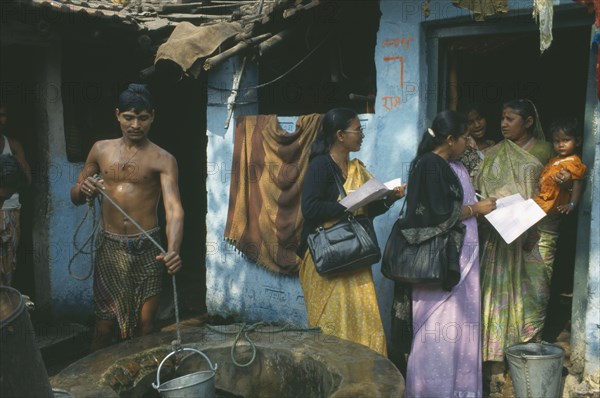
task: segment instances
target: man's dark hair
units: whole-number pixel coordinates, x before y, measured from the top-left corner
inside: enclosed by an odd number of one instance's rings
[[[145,110],[150,113],[154,110],[154,108],[152,96],[146,85],[132,83],[119,95],[118,102],[118,108],[120,112],[132,110],[137,113]]]
[[[12,155],[2,154],[0,157],[0,188],[10,188],[15,189],[21,184],[25,181],[25,176],[23,171],[16,158]]]

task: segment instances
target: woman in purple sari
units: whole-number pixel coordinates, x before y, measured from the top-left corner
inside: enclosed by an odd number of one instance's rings
[[[413,285],[412,290],[412,310],[413,340],[407,368],[406,397],[482,397],[479,262],[478,254],[479,250],[476,216],[487,214],[495,208],[495,198],[489,198],[478,202],[467,169],[457,159],[465,152],[468,135],[466,118],[455,111],[444,111],[437,115],[431,127],[424,133],[415,159],[412,163],[409,176],[407,200],[407,224],[412,229],[434,228],[454,217],[466,226],[466,232],[460,256],[460,281],[452,287]]]

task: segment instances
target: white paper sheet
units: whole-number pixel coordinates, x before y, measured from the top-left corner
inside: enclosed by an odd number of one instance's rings
[[[496,208],[498,209],[500,208],[509,206],[513,204],[518,203],[525,201],[525,199],[518,193],[512,195],[497,199],[496,204]]]
[[[401,179],[399,178],[383,183],[378,180],[373,178],[368,181],[356,190],[348,192],[346,197],[341,200],[339,203],[346,207],[349,212],[352,212],[367,204],[386,196],[394,188],[402,185]]]
[[[498,232],[507,244],[511,243],[536,223],[543,218],[546,214],[532,199],[524,200],[520,194],[515,194],[497,200],[497,208],[485,216],[492,225]]]

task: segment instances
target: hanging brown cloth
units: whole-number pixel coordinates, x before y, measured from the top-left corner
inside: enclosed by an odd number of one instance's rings
[[[298,118],[295,132],[291,134],[281,128],[275,115],[263,115],[241,116],[237,118],[234,136],[234,146],[228,215],[225,230],[225,239],[249,259],[276,273],[289,274],[297,272],[299,260],[295,252],[298,246],[302,224],[301,204],[301,189],[308,163],[310,147],[318,132],[322,114],[310,114]]]
[[[196,62],[212,54],[225,42],[232,39],[232,37],[242,32],[241,24],[234,22],[223,22],[215,24],[203,26],[196,26],[188,22],[181,22],[175,28],[168,39],[158,48],[155,59],[155,64],[166,61],[171,61],[180,66],[183,71],[197,78],[202,69],[201,64]]]
[[[486,17],[492,16],[501,13],[508,13],[508,0],[453,0],[452,2],[455,6],[471,10],[473,13],[475,21],[484,21]]]

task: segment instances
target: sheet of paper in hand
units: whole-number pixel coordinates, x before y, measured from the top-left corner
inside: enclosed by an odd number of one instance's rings
[[[383,183],[374,178],[369,180],[355,191],[348,192],[347,196],[340,201],[340,203],[347,208],[347,211],[352,212],[367,204],[384,197],[395,188],[402,185],[401,179],[399,178]]]
[[[485,216],[488,220],[501,236],[507,244],[511,243],[547,214],[531,199],[526,200],[518,193],[497,200],[497,208]]]

